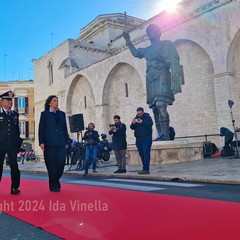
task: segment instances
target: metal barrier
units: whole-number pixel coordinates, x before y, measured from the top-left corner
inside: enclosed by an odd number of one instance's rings
[[[213,136],[220,136],[220,134],[206,134],[204,135],[199,135],[187,136],[179,137],[175,137],[175,139],[179,139],[192,138],[201,138],[199,137],[204,138],[205,138],[206,143],[208,141],[208,137]]]
[[[209,141],[208,138],[210,137],[214,137],[219,136],[220,138],[220,134],[206,134],[202,135],[197,135],[187,136],[175,137],[175,139],[181,139],[196,138],[203,138],[206,139],[202,142],[205,143],[203,142],[207,142]],[[136,145],[135,144],[135,143],[129,143],[128,146]]]

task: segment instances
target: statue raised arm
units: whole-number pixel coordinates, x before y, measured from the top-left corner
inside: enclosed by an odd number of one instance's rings
[[[147,103],[152,110],[154,114],[155,123],[157,128],[158,136],[156,140],[169,140],[169,115],[167,111],[167,106],[172,105],[174,100],[175,100],[174,95],[179,92],[181,92],[181,86],[184,82],[183,75],[183,69],[179,62],[180,60],[178,53],[175,47],[171,41],[160,41],[161,32],[158,26],[154,24],[150,24],[147,28],[146,32],[151,43],[151,45],[145,48],[136,48],[133,44],[130,39],[130,35],[126,32],[123,33],[123,36],[130,51],[133,56],[139,58],[145,58],[146,62],[146,81],[147,99]]]

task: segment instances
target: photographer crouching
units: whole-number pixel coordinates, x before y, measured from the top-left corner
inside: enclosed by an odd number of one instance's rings
[[[98,132],[94,130],[95,126],[93,123],[89,123],[88,126],[87,130],[84,134],[83,138],[82,138],[85,142],[85,147],[86,145],[85,152],[85,167],[84,165],[85,171],[84,175],[85,177],[88,173],[89,163],[90,157],[92,157],[93,167],[93,173],[97,173],[96,168],[97,158],[98,146],[100,139],[99,141],[99,136]]]
[[[234,136],[234,133],[227,128],[223,127],[221,127],[220,130],[220,136],[223,137],[224,137],[224,145],[221,155],[224,156],[231,156],[235,154],[234,150],[233,149],[231,144],[232,144]]]
[[[113,148],[116,159],[117,160],[118,168],[114,173],[126,173],[126,151],[127,147],[126,134],[126,125],[120,121],[120,116],[116,115],[113,118],[114,124],[110,124],[109,127],[109,134],[112,135],[112,148]]]

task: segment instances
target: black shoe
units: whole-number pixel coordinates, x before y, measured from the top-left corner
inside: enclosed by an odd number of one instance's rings
[[[10,193],[12,194],[16,194],[14,195],[19,194],[20,194],[21,191],[17,188],[12,188]]]
[[[126,169],[118,169],[118,170],[113,173],[126,173],[127,172]]]
[[[144,170],[141,170],[137,173],[140,174],[149,174],[151,172],[146,170],[142,169]]]
[[[83,175],[83,176],[87,176],[88,174],[89,173],[85,171]]]
[[[60,188],[55,188],[53,189],[49,190],[52,192],[60,192]]]

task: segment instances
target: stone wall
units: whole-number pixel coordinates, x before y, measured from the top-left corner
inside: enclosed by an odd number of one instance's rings
[[[180,12],[170,16],[165,13],[157,15],[130,31],[130,35],[136,47],[144,47],[150,45],[144,31],[150,23],[157,23],[162,29],[162,39],[168,39],[173,41],[179,53],[184,70],[185,78],[185,83],[182,87],[182,93],[176,95],[176,100],[173,105],[168,108],[170,113],[171,125],[175,128],[177,137],[211,134],[217,134],[221,126],[232,129],[230,110],[227,103],[229,99],[234,100],[233,113],[238,127],[240,123],[240,103],[239,99],[240,93],[240,49],[239,45],[240,37],[240,31],[239,12],[240,2],[224,0],[215,1],[203,0],[190,1],[186,0],[181,3],[182,8]],[[68,40],[41,58],[35,61],[35,81],[36,89],[35,93],[36,109],[36,131],[38,128],[39,114],[48,95],[55,94],[59,96],[61,109],[65,111],[68,116],[78,113],[83,113],[85,124],[92,122],[96,123],[96,129],[100,132],[107,132],[109,124],[114,114],[120,114],[123,122],[128,126],[127,135],[129,143],[134,143],[133,133],[129,128],[130,121],[135,115],[135,111],[138,106],[143,106],[147,112],[152,113],[146,104],[145,77],[145,60],[134,59],[125,45],[124,39],[120,36],[111,41],[106,41],[106,46],[88,45],[84,48],[75,47],[75,40]],[[63,61],[69,57],[77,61],[79,70],[71,66],[58,69]],[[53,59],[54,79],[53,84],[49,85],[49,75],[48,62]],[[216,137],[209,138],[219,146],[223,145],[223,139]],[[81,68],[79,64],[87,58],[91,64]],[[190,138],[189,142],[205,140],[203,138]],[[127,85],[128,95],[125,90]],[[91,40],[88,35],[87,41]],[[94,34],[93,38],[98,37]]]

